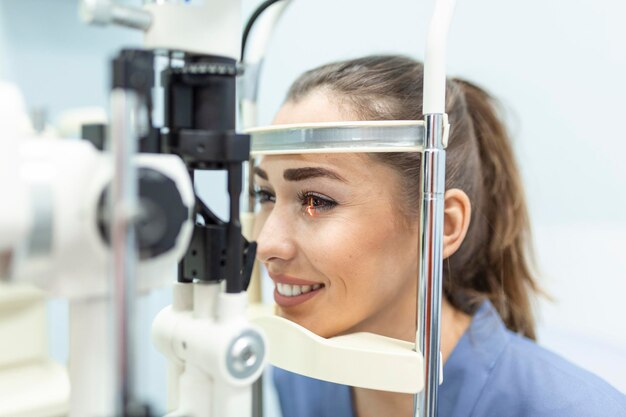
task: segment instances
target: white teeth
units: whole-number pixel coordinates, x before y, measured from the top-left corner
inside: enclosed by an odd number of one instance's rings
[[[322,284],[316,284],[312,286],[310,285],[291,285],[289,284],[277,283],[276,286],[278,293],[284,296],[288,296],[288,297],[301,295],[318,289],[322,287]]]
[[[289,284],[283,284],[283,288],[284,294],[282,295],[288,296],[292,296],[292,286]]]

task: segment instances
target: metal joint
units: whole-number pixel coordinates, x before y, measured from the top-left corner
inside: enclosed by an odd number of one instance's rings
[[[237,337],[231,344],[228,350],[227,363],[227,367],[231,375],[238,379],[245,379],[254,375],[262,365],[265,354],[265,346],[262,338],[259,333],[253,330],[247,330]]]

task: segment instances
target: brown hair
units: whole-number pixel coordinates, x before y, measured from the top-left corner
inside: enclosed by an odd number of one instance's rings
[[[509,136],[498,114],[499,105],[489,94],[475,84],[459,79],[452,79],[447,81],[446,108],[451,126],[446,165],[446,189],[459,188],[468,195],[473,207],[470,225],[467,235],[459,250],[445,262],[443,287],[446,298],[454,307],[472,315],[483,300],[489,299],[509,329],[534,339],[535,333],[530,297],[538,288],[530,267],[532,258],[529,221],[522,185]],[[314,90],[327,90],[331,97],[346,105],[363,120],[422,120],[422,104],[423,64],[403,56],[371,56],[363,58],[333,63],[308,71],[298,78],[288,92],[287,101],[296,102]],[[406,193],[404,209],[411,216],[416,216],[419,198],[419,188],[416,180],[419,176],[419,153],[381,153],[370,156],[391,166],[400,173]]]

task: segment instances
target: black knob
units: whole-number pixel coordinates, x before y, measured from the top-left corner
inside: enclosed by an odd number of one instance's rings
[[[190,217],[190,208],[185,205],[174,181],[170,178],[158,171],[150,168],[140,167],[138,171],[139,191],[139,214],[135,222],[135,231],[137,238],[137,245],[141,260],[154,258],[172,249],[175,245],[184,223]],[[110,227],[112,218],[107,198],[111,186],[109,185],[103,191],[98,203],[98,227],[104,241],[110,246]]]

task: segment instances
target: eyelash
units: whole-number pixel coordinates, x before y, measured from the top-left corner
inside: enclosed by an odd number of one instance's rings
[[[270,202],[274,203],[275,201],[275,195],[267,189],[259,188],[258,189],[254,189],[251,194],[255,199],[258,203],[262,204]]]
[[[337,202],[321,194],[309,191],[300,191],[298,194],[298,198],[301,202],[306,212],[311,215],[315,214],[317,212],[322,212],[330,210],[339,204]]]
[[[305,212],[311,215],[330,210],[338,205],[338,203],[330,198],[319,193],[308,191],[300,191],[297,196],[300,201]],[[264,188],[254,189],[253,194],[257,202],[261,204],[270,203],[276,203],[276,196],[270,191]]]

